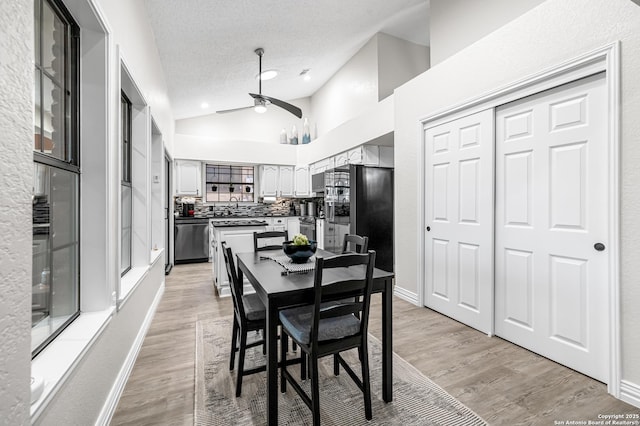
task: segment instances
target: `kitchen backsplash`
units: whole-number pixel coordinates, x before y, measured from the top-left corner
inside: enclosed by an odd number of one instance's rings
[[[240,204],[236,207],[236,203],[232,202],[227,204],[222,203],[214,205],[204,205],[201,197],[184,197],[195,201],[194,206],[194,217],[201,217],[236,216],[246,216],[250,217],[275,215],[280,216],[284,216],[293,214],[300,215],[300,200],[284,198],[277,198],[275,202],[266,204],[264,203]],[[182,197],[174,197],[174,211],[182,216]],[[290,211],[293,204],[294,212]]]

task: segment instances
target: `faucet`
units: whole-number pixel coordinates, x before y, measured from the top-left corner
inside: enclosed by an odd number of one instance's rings
[[[234,207],[238,208],[238,205],[239,201],[237,197],[233,196],[231,196],[229,200],[230,202],[235,199],[236,203],[236,206]]]

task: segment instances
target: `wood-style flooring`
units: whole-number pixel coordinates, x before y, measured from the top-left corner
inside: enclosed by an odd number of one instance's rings
[[[424,307],[418,307],[396,298],[394,302],[394,351],[492,425],[554,425],[556,421],[597,421],[599,414],[640,413],[639,409],[607,395],[606,385],[496,337],[490,337]],[[212,285],[210,264],[176,265],[166,280],[166,289],[113,417],[111,425],[192,425],[194,401],[195,324],[198,319],[232,315],[231,298],[218,298]],[[380,295],[374,297],[370,325],[370,331],[380,339]]]

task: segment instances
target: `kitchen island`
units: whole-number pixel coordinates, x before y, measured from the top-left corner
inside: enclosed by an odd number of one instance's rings
[[[220,244],[224,240],[234,254],[253,251],[253,232],[264,232],[268,230],[287,231],[291,237],[300,232],[300,222],[298,216],[266,216],[264,217],[236,217],[210,218],[209,229],[209,251],[212,269],[213,283],[219,296],[223,297],[231,295],[226,269],[224,265],[224,259]],[[244,286],[245,292],[250,293],[254,291],[252,286],[245,279]]]

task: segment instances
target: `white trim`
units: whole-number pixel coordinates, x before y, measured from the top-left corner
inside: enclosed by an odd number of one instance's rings
[[[609,195],[609,228],[608,232],[609,242],[609,320],[609,371],[608,392],[617,398],[621,398],[621,360],[622,352],[621,338],[620,285],[620,191],[620,87],[620,42],[611,45],[610,50],[606,58],[606,78],[609,103],[608,108],[609,138]]]
[[[640,408],[640,385],[627,381],[621,379],[619,389],[620,387],[620,396],[619,398],[623,401]]]
[[[43,394],[30,407],[30,416],[32,424],[37,420],[82,360],[86,354],[106,329],[114,314],[114,306],[103,311],[82,313],[54,340],[39,354],[31,361],[31,376],[44,379],[45,384]]]
[[[417,121],[422,125],[420,139],[422,158],[421,172],[422,178],[417,195],[420,221],[424,232],[425,205],[424,188],[424,130],[483,110],[488,109],[601,72],[605,72],[607,81],[609,140],[610,151],[609,158],[610,227],[608,232],[610,268],[609,313],[609,369],[608,392],[616,398],[620,398],[621,381],[620,302],[620,181],[619,177],[620,135],[619,123],[620,111],[620,42],[616,41],[602,47],[499,88],[450,107],[425,116]],[[420,302],[424,305],[425,266],[424,261],[425,234],[421,231],[418,251],[421,256],[417,263],[417,275],[419,287],[422,291]]]
[[[163,280],[146,315],[139,331],[131,347],[123,365],[119,372],[100,413],[95,423],[97,425],[108,425],[112,418],[120,398],[133,368],[147,332],[150,326],[165,289],[165,281]]]
[[[410,291],[400,287],[396,285],[394,288],[394,296],[404,300],[416,306],[424,306],[420,304],[419,294]]]

